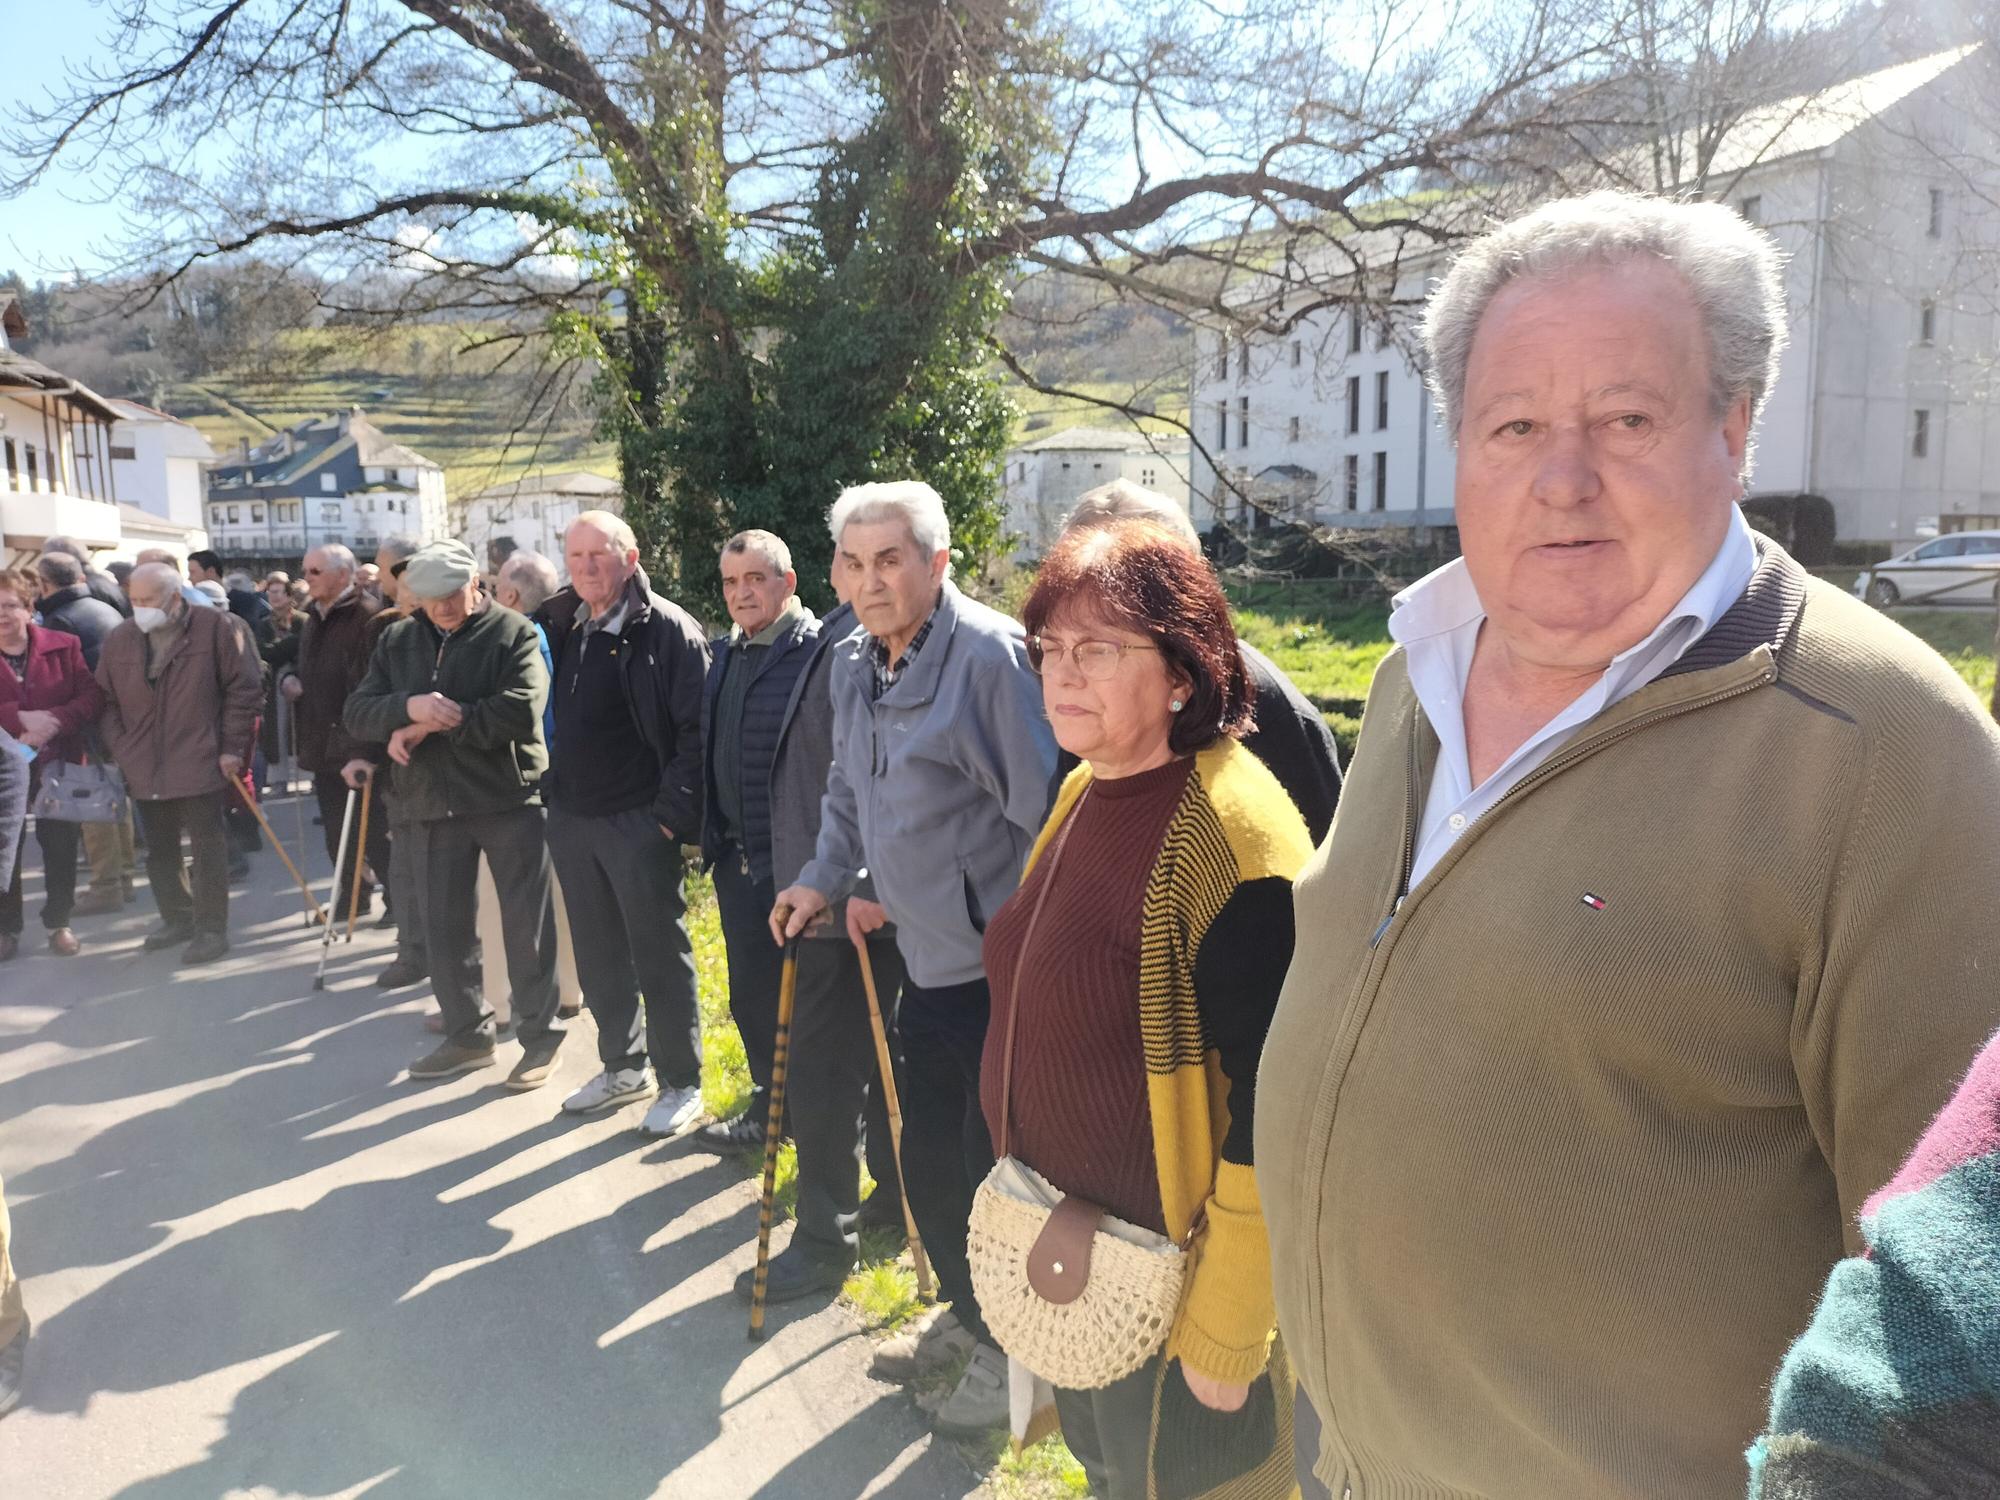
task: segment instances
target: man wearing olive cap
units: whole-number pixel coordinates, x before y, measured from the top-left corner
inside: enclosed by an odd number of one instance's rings
[[[541,725],[549,685],[537,633],[525,616],[481,597],[473,554],[458,541],[429,542],[410,557],[397,586],[413,613],[384,630],[365,677],[347,702],[343,719],[351,735],[387,744],[402,833],[407,829],[426,896],[424,918],[432,979],[444,1018],[445,1041],[408,1069],[412,1078],[435,1078],[488,1065],[495,1060],[496,1020],[483,992],[475,894],[479,856],[485,853],[501,900],[514,1019],[523,1053],[507,1084],[529,1090],[547,1082],[562,1036],[555,971],[556,935],[538,784],[549,763]]]

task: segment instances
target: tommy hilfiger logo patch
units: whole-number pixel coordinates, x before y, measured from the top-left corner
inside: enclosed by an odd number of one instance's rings
[[[1599,911],[1605,910],[1608,904],[1605,899],[1591,892],[1585,892],[1581,897],[1581,903],[1592,910]]]

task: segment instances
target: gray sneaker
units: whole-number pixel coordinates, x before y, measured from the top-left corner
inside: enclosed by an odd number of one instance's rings
[[[974,1436],[1008,1426],[1010,1418],[1008,1366],[1005,1355],[992,1345],[981,1343],[976,1348],[955,1390],[935,1414],[934,1425],[940,1431],[957,1435]]]
[[[563,1033],[553,1033],[522,1044],[522,1056],[507,1078],[507,1088],[517,1091],[526,1091],[542,1087],[551,1076],[562,1040]]]
[[[491,1046],[481,1048],[464,1046],[448,1040],[407,1068],[409,1078],[423,1080],[434,1079],[491,1065],[496,1061],[496,1049]]]
[[[20,1404],[24,1394],[24,1376],[25,1356],[30,1334],[30,1322],[24,1317],[23,1327],[15,1339],[0,1351],[0,1416],[4,1416]]]
[[[870,1375],[879,1380],[907,1382],[941,1369],[975,1352],[977,1341],[948,1308],[936,1308],[910,1321],[897,1333],[877,1345],[870,1366]]]

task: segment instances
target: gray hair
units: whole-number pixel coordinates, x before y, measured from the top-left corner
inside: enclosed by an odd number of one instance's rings
[[[89,553],[77,539],[63,535],[54,535],[46,538],[41,546],[44,554],[52,553],[67,555],[86,565],[89,565]]]
[[[223,580],[226,588],[233,590],[255,591],[257,584],[245,570],[237,569],[227,573]]]
[[[637,550],[636,536],[629,524],[621,517],[609,511],[600,509],[581,512],[564,531],[564,542],[566,550],[568,531],[578,525],[588,524],[604,533],[613,546],[621,551]]]
[[[1199,537],[1184,507],[1167,497],[1121,477],[1083,493],[1063,523],[1064,533],[1079,529],[1103,526],[1125,520],[1139,520],[1152,523],[1172,532],[1198,551],[1200,546]]]
[[[71,587],[84,581],[84,571],[81,562],[70,554],[46,552],[36,560],[36,569],[40,576],[51,588],[60,589]]]
[[[920,480],[856,485],[843,489],[828,513],[828,527],[837,548],[846,527],[853,523],[870,524],[897,520],[907,527],[919,547],[928,557],[950,548],[950,528],[942,498],[934,488]]]
[[[533,550],[517,549],[507,559],[500,569],[499,577],[510,583],[519,596],[518,610],[522,613],[530,613],[541,606],[560,586],[558,570],[550,559]]]
[[[154,547],[142,549],[136,553],[136,562],[143,566],[158,566],[170,569],[177,577],[182,574],[182,563],[179,555],[170,549]]]
[[[128,596],[135,585],[145,588],[148,592],[157,591],[167,598],[165,608],[172,609],[174,600],[178,599],[182,578],[177,568],[169,564],[155,561],[142,561],[135,566],[125,582]]]
[[[355,573],[357,566],[355,555],[347,546],[337,543],[326,543],[315,547],[311,551],[317,553],[333,568],[350,576]]]
[[[1700,311],[1707,336],[1713,405],[1719,414],[1737,397],[1748,396],[1753,426],[1776,375],[1786,336],[1781,252],[1771,237],[1720,203],[1673,200],[1612,189],[1550,202],[1475,239],[1462,250],[1428,302],[1422,326],[1429,386],[1446,429],[1457,439],[1470,354],[1479,323],[1492,299],[1507,283],[1524,278],[1553,278],[1579,270],[1645,257],[1662,261],[1681,275]]]
[[[769,566],[779,573],[793,572],[793,562],[789,546],[774,533],[759,529],[748,529],[730,538],[722,549],[724,554],[757,552]]]
[[[422,545],[417,539],[403,534],[395,534],[383,538],[379,544],[377,557],[386,555],[392,563],[410,558]]]

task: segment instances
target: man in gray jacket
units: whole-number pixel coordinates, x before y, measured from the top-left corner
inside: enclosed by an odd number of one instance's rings
[[[970,1281],[965,1241],[973,1192],[994,1160],[979,1104],[979,1073],[990,1002],[981,951],[985,924],[1018,885],[1023,864],[1046,814],[1057,751],[1018,623],[964,596],[949,580],[949,527],[941,499],[929,485],[913,482],[850,487],[834,503],[828,522],[862,629],[842,645],[833,665],[834,748],[815,857],[777,900],[771,924],[780,941],[799,935],[828,904],[850,893],[866,869],[882,906],[849,903],[849,929],[867,930],[893,919],[907,972],[899,1023],[906,1064],[904,1169],[910,1202],[950,1310],[879,1348],[873,1371],[887,1378],[914,1378],[971,1349],[972,1357],[958,1387],[936,1416],[944,1431],[977,1431],[1007,1423],[1007,1365],[984,1330]]]

